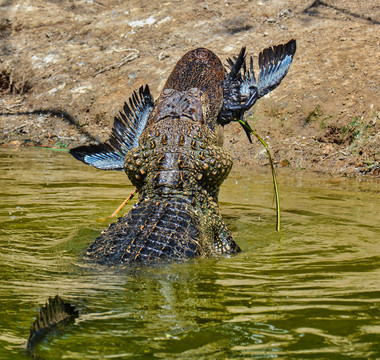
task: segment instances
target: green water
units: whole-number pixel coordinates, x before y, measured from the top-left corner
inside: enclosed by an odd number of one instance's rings
[[[275,217],[270,174],[249,174],[237,168],[222,187],[220,198],[221,210],[243,251],[236,256],[198,260],[163,266],[140,267],[121,272],[111,269],[88,267],[81,260],[81,255],[89,243],[111,221],[107,218],[133,189],[123,173],[98,171],[71,159],[68,153],[42,149],[20,150],[0,149],[0,359],[28,359],[23,351],[31,323],[41,305],[51,296],[57,294],[78,307],[81,314],[75,324],[51,337],[39,347],[39,355],[44,359],[293,359],[380,359],[380,184],[375,182],[346,181],[335,183],[326,178],[282,171],[278,172],[282,210],[283,229],[280,235],[275,232]]]

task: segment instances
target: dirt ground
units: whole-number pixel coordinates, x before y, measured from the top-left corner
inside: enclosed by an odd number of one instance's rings
[[[278,88],[256,104],[248,117],[251,126],[269,144],[276,166],[304,169],[340,176],[353,176],[364,174],[379,176],[380,170],[379,146],[380,142],[380,4],[378,0],[307,0],[205,0],[158,1],[148,0],[0,0],[0,143],[4,146],[36,146],[71,147],[97,140],[107,140],[115,115],[132,92],[144,84],[149,84],[152,94],[157,97],[174,65],[185,52],[197,47],[206,47],[215,52],[223,61],[238,54],[242,46],[246,46],[249,54],[256,58],[259,52],[269,46],[286,42],[293,38],[297,40],[297,52],[289,73]],[[269,166],[265,150],[259,142],[249,143],[240,125],[235,123],[225,127],[225,146],[231,150],[236,162],[260,170],[260,166]]]

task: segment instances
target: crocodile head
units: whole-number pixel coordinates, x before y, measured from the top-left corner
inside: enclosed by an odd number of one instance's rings
[[[223,104],[223,82],[226,76],[226,72],[219,58],[210,50],[203,48],[198,48],[187,53],[179,60],[169,77],[162,92],[162,96],[166,96],[171,89],[188,95],[188,99],[192,102],[191,106],[194,112],[199,114],[201,109],[203,114],[202,118],[207,127],[214,133],[218,131],[217,117]]]

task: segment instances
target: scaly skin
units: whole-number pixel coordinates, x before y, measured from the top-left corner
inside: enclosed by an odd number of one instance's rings
[[[197,256],[208,256],[213,254],[232,253],[240,251],[219,213],[218,204],[218,194],[220,186],[229,173],[232,166],[232,159],[228,152],[222,148],[221,127],[237,119],[244,122],[243,115],[258,99],[277,87],[286,74],[296,50],[295,39],[286,44],[268,48],[259,54],[260,73],[257,81],[254,75],[252,57],[248,69],[245,60],[245,47],[234,60],[228,59],[229,73],[225,70],[217,56],[207,49],[195,49],[182,57],[169,77],[162,93],[155,104],[147,86],[140,88],[138,93],[134,92],[120,117],[116,117],[111,135],[107,143],[76,147],[69,152],[78,160],[102,170],[125,170],[129,178],[139,191],[139,200],[129,213],[114,223],[96,239],[87,251],[87,260],[112,265],[163,259],[186,259]],[[27,351],[34,357],[34,347],[47,333],[58,325],[73,321],[79,313],[57,296],[44,305],[31,328]]]
[[[131,212],[110,226],[89,248],[87,254],[88,259],[99,262],[112,264],[139,261],[149,261],[164,258],[180,259],[241,251],[233,240],[219,213],[218,204],[218,194],[221,184],[228,175],[232,165],[232,158],[222,146],[222,126],[238,120],[248,128],[248,124],[244,119],[244,113],[252,107],[258,99],[276,88],[287,73],[296,50],[295,39],[285,44],[265,49],[259,55],[260,72],[257,81],[254,73],[252,56],[247,68],[244,47],[234,60],[227,60],[230,71],[226,71],[218,57],[209,50],[201,48],[189,52],[180,59],[167,81],[162,93],[154,103],[147,86],[134,93],[128,105],[123,106],[126,113],[115,119],[113,131],[108,143],[78,148],[70,151],[76,158],[88,164],[104,170],[125,170],[129,178],[139,191],[139,199]],[[246,129],[249,140],[251,134]]]
[[[139,140],[139,146],[129,151],[125,159],[125,170],[129,178],[139,191],[139,199],[130,212],[113,224],[97,238],[87,251],[87,259],[102,263],[122,263],[140,261],[148,261],[167,258],[180,260],[198,256],[208,256],[214,254],[240,252],[219,212],[218,203],[218,194],[220,186],[229,173],[232,166],[232,157],[222,146],[220,135],[221,126],[217,124],[217,117],[222,105],[222,85],[225,75],[225,71],[219,59],[210,50],[198,49],[188,53],[180,60],[170,76],[160,97],[156,102],[147,124]]]

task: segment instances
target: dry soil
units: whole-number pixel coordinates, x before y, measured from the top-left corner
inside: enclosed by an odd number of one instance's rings
[[[380,61],[380,3],[376,0],[328,0],[324,1],[268,0],[211,0],[151,1],[81,0],[1,0],[0,5],[0,143],[4,146],[36,146],[71,147],[97,140],[106,140],[112,127],[113,118],[133,91],[148,83],[155,98],[159,94],[171,70],[182,55],[192,48],[206,47],[215,52],[223,61],[238,54],[241,47],[246,46],[249,54],[256,58],[260,51],[269,46],[286,42],[293,38],[297,40],[297,52],[289,73],[278,88],[257,103],[248,115],[249,123],[269,145],[276,166],[330,173],[334,176],[366,174],[379,175],[379,145],[380,111],[379,107]],[[249,143],[239,124],[234,123],[225,127],[225,146],[229,148],[237,163],[253,167],[268,166],[268,158],[260,142]]]

